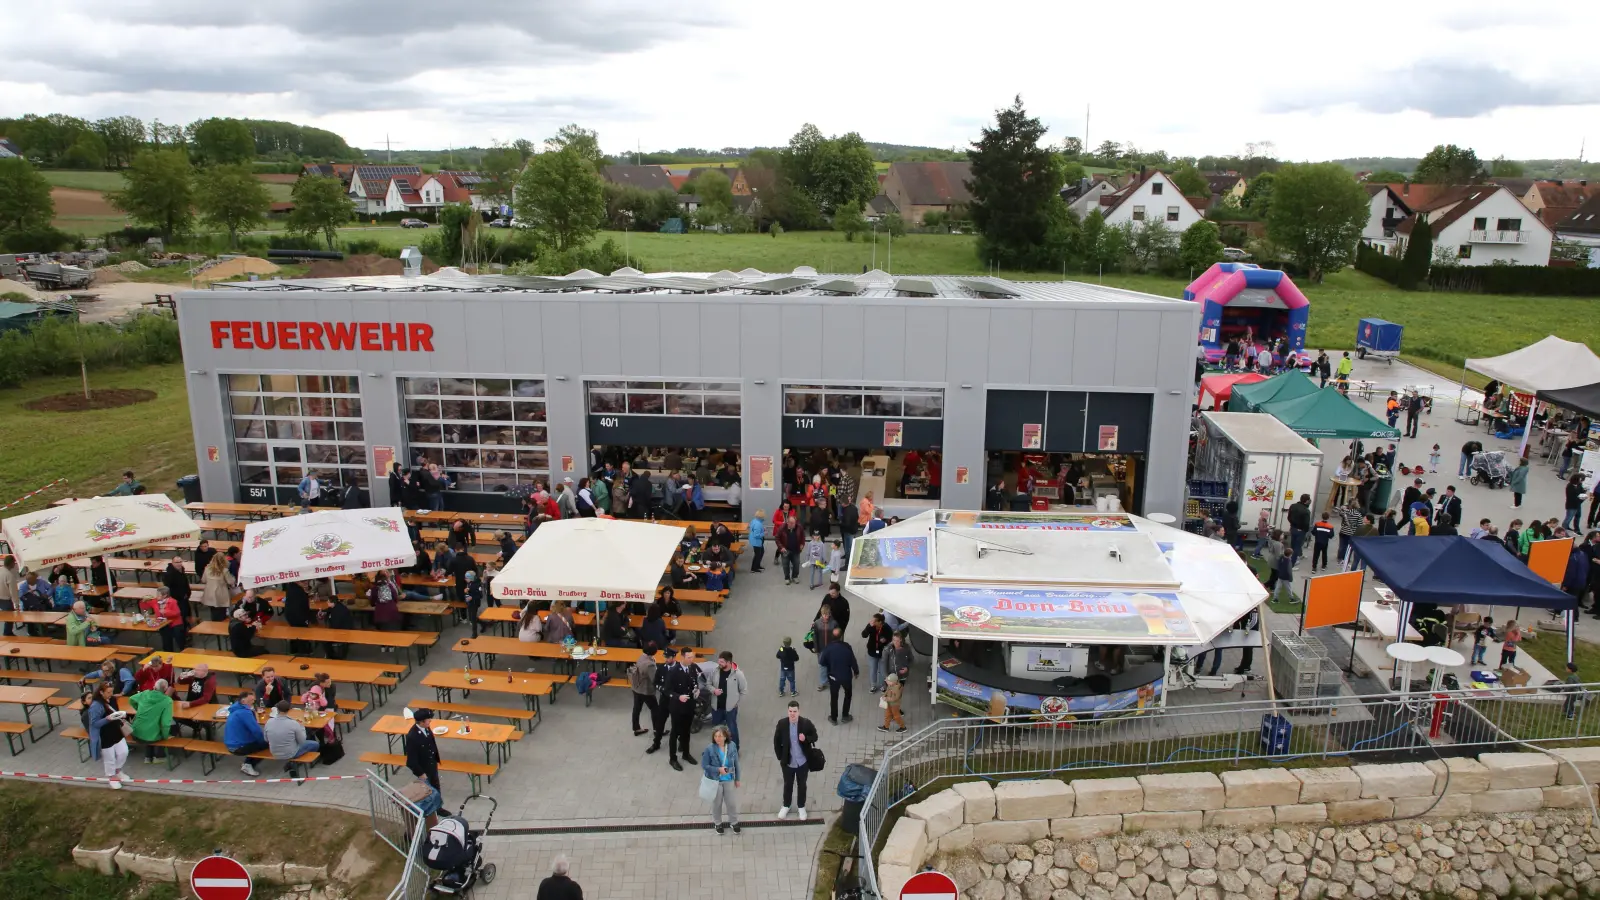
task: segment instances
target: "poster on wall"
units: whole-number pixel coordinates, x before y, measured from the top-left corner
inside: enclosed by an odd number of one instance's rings
[[[1118,448],[1118,438],[1119,426],[1111,425],[1100,425],[1098,429],[1098,438],[1097,449],[1102,452],[1115,452]]]
[[[935,512],[935,526],[939,528],[969,528],[1011,530],[1060,530],[1111,532],[1134,532],[1138,530],[1128,516],[1123,514],[1079,513],[1074,512],[1022,513],[940,510]]]
[[[1032,423],[1024,423],[1022,427],[1022,447],[1026,450],[1035,450],[1042,449],[1042,424]]]
[[[395,459],[395,448],[391,446],[376,446],[372,447],[372,458],[374,469],[374,474],[379,477],[386,477]]]
[[[1012,589],[939,587],[941,633],[944,637],[970,633],[992,636],[1047,637],[1076,641],[1180,643],[1197,638],[1197,631],[1175,593],[1154,591]]]
[[[991,698],[998,693],[1004,699],[1008,715],[1031,714],[1046,723],[1067,723],[1083,715],[1098,720],[1110,714],[1132,714],[1155,709],[1163,687],[1163,679],[1158,678],[1155,682],[1107,694],[1069,697],[999,690],[961,677],[950,670],[962,668],[963,664],[953,657],[941,660],[936,670],[936,689],[939,702],[982,716],[989,716]]]
[[[218,462],[220,458],[219,448],[216,446],[208,446],[206,450],[206,457],[209,462]]]
[[[885,421],[883,425],[883,437],[882,446],[886,448],[897,448],[902,446],[903,440],[903,423],[898,421]]]
[[[851,585],[865,585],[926,583],[930,581],[928,539],[925,535],[887,538],[859,538],[853,544],[847,583]]]
[[[756,490],[769,490],[773,488],[773,456],[749,456],[748,461],[750,488]]]
[[[969,484],[969,468],[965,466],[957,466],[955,472],[955,483],[959,485]]]
[[[563,455],[561,458],[561,471],[566,472],[572,472],[574,469],[574,464],[573,457],[569,455]]]

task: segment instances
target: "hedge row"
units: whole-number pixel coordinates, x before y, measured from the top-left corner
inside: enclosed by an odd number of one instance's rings
[[[79,324],[71,318],[45,319],[28,328],[10,330],[0,334],[0,387],[17,387],[30,377],[78,373],[80,354],[95,368],[122,367],[178,362],[182,357],[177,321],[169,316],[143,312],[119,323]]]
[[[1436,266],[1430,270],[1428,281],[1434,290],[1513,295],[1577,297],[1600,297],[1600,269],[1591,268],[1501,265],[1477,266]]]
[[[1397,284],[1403,266],[1400,257],[1387,255],[1362,241],[1358,246],[1355,265],[1356,269],[1392,284]]]

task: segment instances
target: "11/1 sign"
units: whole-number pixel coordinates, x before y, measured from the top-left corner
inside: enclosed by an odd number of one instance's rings
[[[816,426],[816,420],[813,418],[793,418],[793,427],[800,429],[814,429]]]

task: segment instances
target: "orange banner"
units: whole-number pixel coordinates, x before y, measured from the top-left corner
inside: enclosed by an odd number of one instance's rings
[[[1559,586],[1563,581],[1573,542],[1567,538],[1549,539],[1530,543],[1528,565],[1533,572],[1551,583]]]
[[[1362,571],[1349,572],[1317,576],[1308,580],[1303,629],[1351,623],[1357,620],[1364,575]]]

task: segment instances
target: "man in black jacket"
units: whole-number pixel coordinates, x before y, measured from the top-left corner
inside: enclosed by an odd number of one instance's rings
[[[312,615],[309,596],[302,582],[293,581],[283,584],[284,600],[283,613],[286,624],[295,627],[307,627],[311,625]],[[291,653],[298,655],[308,653],[312,650],[311,642],[292,638],[289,642]]]
[[[1451,485],[1445,489],[1445,493],[1436,505],[1435,514],[1435,523],[1444,524],[1448,521],[1449,526],[1453,529],[1459,529],[1463,514],[1463,505],[1461,499],[1457,496],[1455,487]]]
[[[628,493],[630,502],[628,508],[628,517],[638,519],[643,519],[648,517],[653,501],[653,484],[649,476],[649,472],[641,469],[636,472],[628,484]]]
[[[683,770],[677,758],[694,765],[699,762],[689,751],[689,736],[700,686],[692,649],[685,647],[680,649],[676,665],[664,666],[668,670],[665,678],[671,723],[671,732],[668,743],[669,765],[676,770]]]
[[[655,665],[651,676],[655,701],[650,707],[653,733],[652,744],[645,752],[652,755],[660,749],[670,714],[668,702],[669,698],[668,676],[671,670],[676,664],[676,649],[669,646],[662,650],[663,660],[659,665]],[[674,751],[669,748],[669,756],[673,756]]]
[[[1311,494],[1305,493],[1289,508],[1287,516],[1290,524],[1292,566],[1300,562],[1304,540],[1311,527]]]
[[[783,773],[783,797],[778,819],[786,818],[791,806],[797,806],[800,819],[808,818],[805,807],[810,754],[816,746],[818,734],[813,723],[800,715],[798,702],[791,700],[788,705],[786,717],[776,723],[774,735],[774,751]],[[798,797],[793,793],[798,782]]]
[[[438,808],[443,806],[442,790],[439,774],[439,764],[440,756],[435,737],[431,730],[432,711],[427,708],[416,708],[413,714],[413,726],[408,730],[403,739],[407,767],[415,777],[424,780],[433,787],[438,796]]]
[[[185,622],[189,622],[191,617],[189,600],[191,592],[191,585],[184,567],[184,561],[180,555],[174,555],[163,573],[162,581],[177,604]]]

